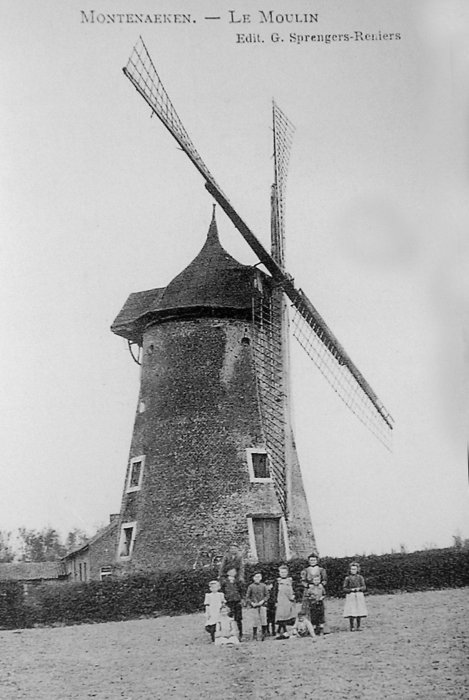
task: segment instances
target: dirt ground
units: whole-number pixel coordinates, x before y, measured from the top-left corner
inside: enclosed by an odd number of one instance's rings
[[[100,700],[218,699],[325,698],[332,700],[360,698],[378,700],[382,698],[440,700],[451,698],[469,698],[469,593],[467,589],[367,597],[368,616],[360,633],[348,631],[348,621],[342,618],[342,600],[328,600],[326,612],[330,633],[319,639],[247,641],[236,647],[216,647],[210,643],[201,614],[100,624],[1,632],[0,700],[59,700],[96,698]]]

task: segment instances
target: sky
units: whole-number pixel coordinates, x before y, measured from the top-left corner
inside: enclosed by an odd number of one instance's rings
[[[333,556],[450,546],[456,534],[469,539],[468,459],[469,338],[468,201],[469,7],[462,0],[380,1],[355,0],[289,4],[288,11],[318,13],[318,23],[260,23],[260,10],[286,14],[285,5],[181,0],[176,11],[192,15],[190,24],[104,23],[95,17],[123,11],[115,0],[94,5],[95,22],[87,21],[93,8],[75,0],[5,3],[0,36],[2,94],[0,112],[1,417],[0,530],[52,526],[64,534],[77,526],[91,534],[119,510],[139,387],[139,369],[129,356],[125,341],[108,330],[129,293],[165,285],[192,260],[204,243],[213,208],[200,176],[123,75],[122,69],[140,32],[187,131],[224,192],[266,247],[269,243],[269,195],[272,178],[271,101],[273,97],[296,127],[290,163],[286,203],[287,269],[305,291],[396,421],[392,453],[388,451],[347,411],[300,348],[291,342],[295,434],[319,552]],[[216,216],[223,246],[243,263],[257,260],[221,210]],[[305,35],[357,33],[394,35],[393,39],[292,42],[289,33]],[[125,2],[125,12],[175,13],[175,3]],[[229,22],[230,12],[251,15],[249,23]],[[237,42],[238,33],[264,41]],[[272,41],[275,31],[284,41]]]

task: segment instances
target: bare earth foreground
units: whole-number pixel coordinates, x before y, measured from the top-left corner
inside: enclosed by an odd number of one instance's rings
[[[420,698],[424,699],[469,698],[469,593],[467,589],[367,597],[369,616],[361,633],[350,633],[342,616],[342,601],[328,600],[327,613],[330,634],[318,639],[246,641],[236,648],[215,647],[209,643],[201,614],[100,624],[1,632],[0,700],[57,700],[93,698],[135,700],[177,698],[255,699],[324,697],[328,700],[362,698],[377,700],[383,698]]]

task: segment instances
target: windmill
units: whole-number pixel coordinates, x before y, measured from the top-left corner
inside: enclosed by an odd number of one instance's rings
[[[274,180],[271,191],[271,250],[270,254],[231,204],[198,153],[171,102],[144,43],[140,37],[123,72],[200,173],[208,191],[258,257],[256,266],[241,266],[219,244],[214,212],[206,243],[196,259],[166,287],[131,295],[111,328],[127,339],[131,348],[137,344],[142,362],[141,388],[122,503],[117,561],[126,568],[174,568],[207,551],[216,552],[234,538],[241,543],[255,560],[305,556],[315,544],[291,427],[289,392],[289,305],[293,310],[293,334],[344,404],[387,446],[393,425],[391,416],[304,292],[296,286],[285,268],[285,191],[293,127],[278,106],[273,102]],[[210,395],[210,404],[192,396],[193,387],[199,383],[200,371],[192,375],[187,360],[204,363],[205,354],[211,346],[220,348],[213,355],[225,363],[218,374],[211,376],[218,393]],[[225,486],[213,486],[220,471],[211,457],[215,445],[230,445],[225,462]],[[224,426],[225,443],[211,421],[217,400],[232,417]],[[193,422],[204,424],[189,455],[183,450]],[[194,352],[179,368],[177,354],[185,344]],[[167,375],[184,397],[176,403],[165,381]],[[230,382],[221,381],[228,355],[231,359]],[[233,404],[241,398],[246,403],[239,414]],[[162,493],[173,504],[166,514]],[[164,413],[171,402],[176,420]],[[203,497],[210,482],[211,504]]]

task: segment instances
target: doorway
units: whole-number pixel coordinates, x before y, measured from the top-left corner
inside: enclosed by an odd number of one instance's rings
[[[253,517],[252,519],[256,550],[258,560],[266,562],[271,561],[279,561],[281,557],[280,552],[280,518],[276,517]]]

